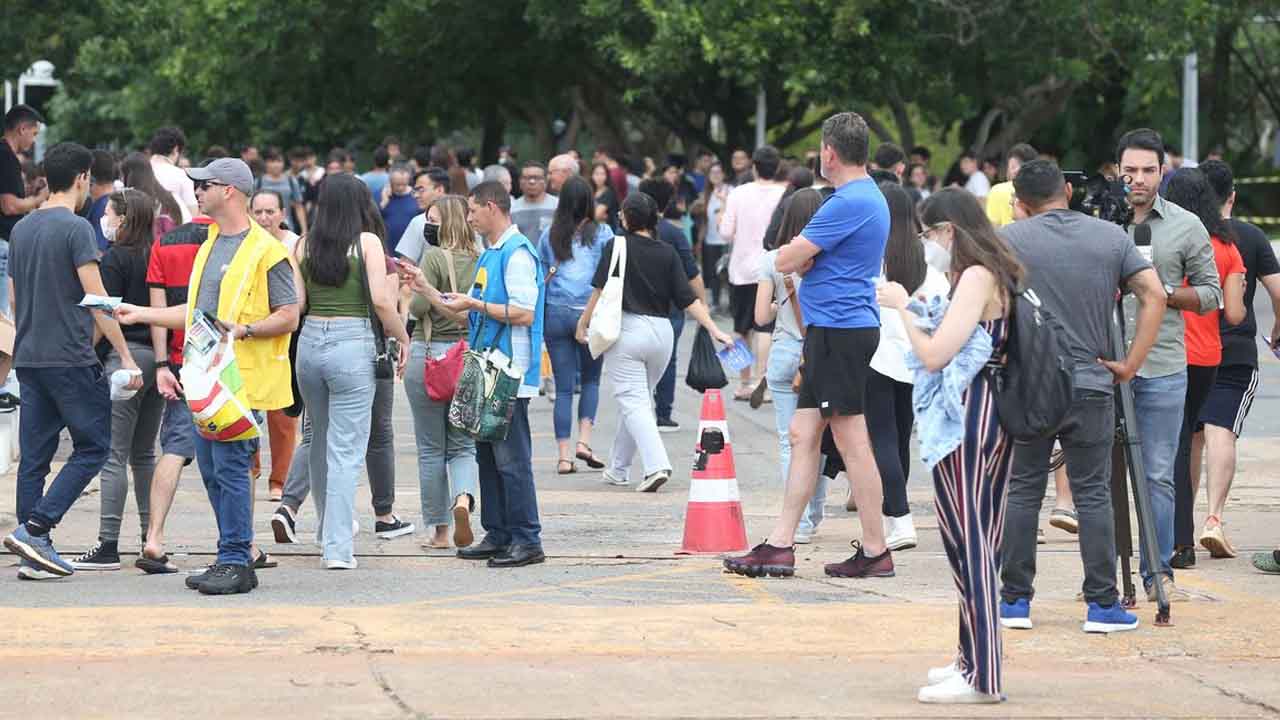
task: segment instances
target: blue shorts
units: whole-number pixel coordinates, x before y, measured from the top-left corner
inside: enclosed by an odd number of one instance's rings
[[[185,457],[185,465],[189,465],[195,457],[195,435],[194,422],[190,409],[184,400],[167,400],[161,426],[160,437],[160,445],[163,454]]]

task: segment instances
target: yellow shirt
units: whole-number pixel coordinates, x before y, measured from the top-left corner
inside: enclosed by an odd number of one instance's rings
[[[997,228],[1014,222],[1013,207],[1014,188],[1012,182],[1006,181],[994,185],[990,190],[986,200],[986,213],[993,225]]]

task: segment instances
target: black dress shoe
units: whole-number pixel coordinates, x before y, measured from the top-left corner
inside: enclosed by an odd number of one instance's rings
[[[513,567],[520,567],[544,562],[546,557],[540,545],[511,545],[506,553],[492,558],[488,562],[488,567],[498,568]]]
[[[491,559],[505,554],[508,550],[508,546],[497,545],[486,537],[482,542],[474,546],[463,548],[459,548],[457,552],[457,557],[464,559],[475,560],[480,560]]]

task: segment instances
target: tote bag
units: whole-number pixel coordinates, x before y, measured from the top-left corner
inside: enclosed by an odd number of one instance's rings
[[[621,333],[623,306],[623,286],[626,262],[626,238],[618,235],[614,241],[608,276],[598,298],[588,325],[588,347],[593,358],[598,358],[616,342]]]

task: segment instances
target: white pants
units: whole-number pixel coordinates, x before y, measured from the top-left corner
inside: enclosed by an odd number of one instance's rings
[[[626,479],[638,450],[645,475],[672,468],[667,452],[658,432],[653,404],[653,391],[665,370],[672,352],[673,332],[669,318],[623,313],[620,338],[605,354],[604,370],[618,408],[619,420],[611,454],[609,475]]]

